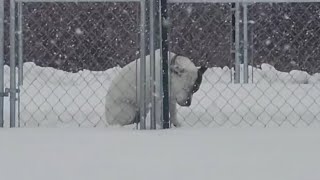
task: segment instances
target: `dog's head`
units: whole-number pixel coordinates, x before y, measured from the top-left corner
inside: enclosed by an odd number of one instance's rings
[[[177,55],[174,55],[171,59],[170,67],[171,75],[171,86],[177,102],[180,106],[190,106],[191,104],[192,98],[194,93],[198,91],[202,82],[202,79],[203,75],[207,69],[205,66],[197,67],[192,63],[190,59],[186,57]]]

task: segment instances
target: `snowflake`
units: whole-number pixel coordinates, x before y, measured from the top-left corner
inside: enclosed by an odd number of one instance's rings
[[[76,34],[78,35],[82,35],[84,33],[80,28],[76,28],[75,31]]]

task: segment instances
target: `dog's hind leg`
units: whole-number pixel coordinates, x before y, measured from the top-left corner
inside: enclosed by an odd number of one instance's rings
[[[106,104],[106,118],[107,122],[111,125],[119,125],[123,126],[132,124],[134,121],[136,115],[136,111],[135,107],[130,104],[125,103],[111,102]]]

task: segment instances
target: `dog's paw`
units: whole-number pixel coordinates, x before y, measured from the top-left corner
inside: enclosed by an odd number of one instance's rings
[[[173,122],[173,125],[177,128],[181,127],[182,126],[180,122],[176,121],[177,122]]]

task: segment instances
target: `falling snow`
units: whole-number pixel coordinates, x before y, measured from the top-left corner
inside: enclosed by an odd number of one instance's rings
[[[290,19],[290,18],[286,13],[284,16],[285,19]]]
[[[266,45],[270,45],[271,44],[271,40],[269,39],[268,38],[265,42]]]
[[[289,50],[290,48],[290,44],[286,44],[285,46],[284,44],[284,50]]]
[[[82,35],[84,33],[80,28],[76,28],[75,31],[76,34],[78,35]]]
[[[186,9],[189,16],[191,15],[192,11],[193,10],[191,6],[188,6],[187,9]]]

